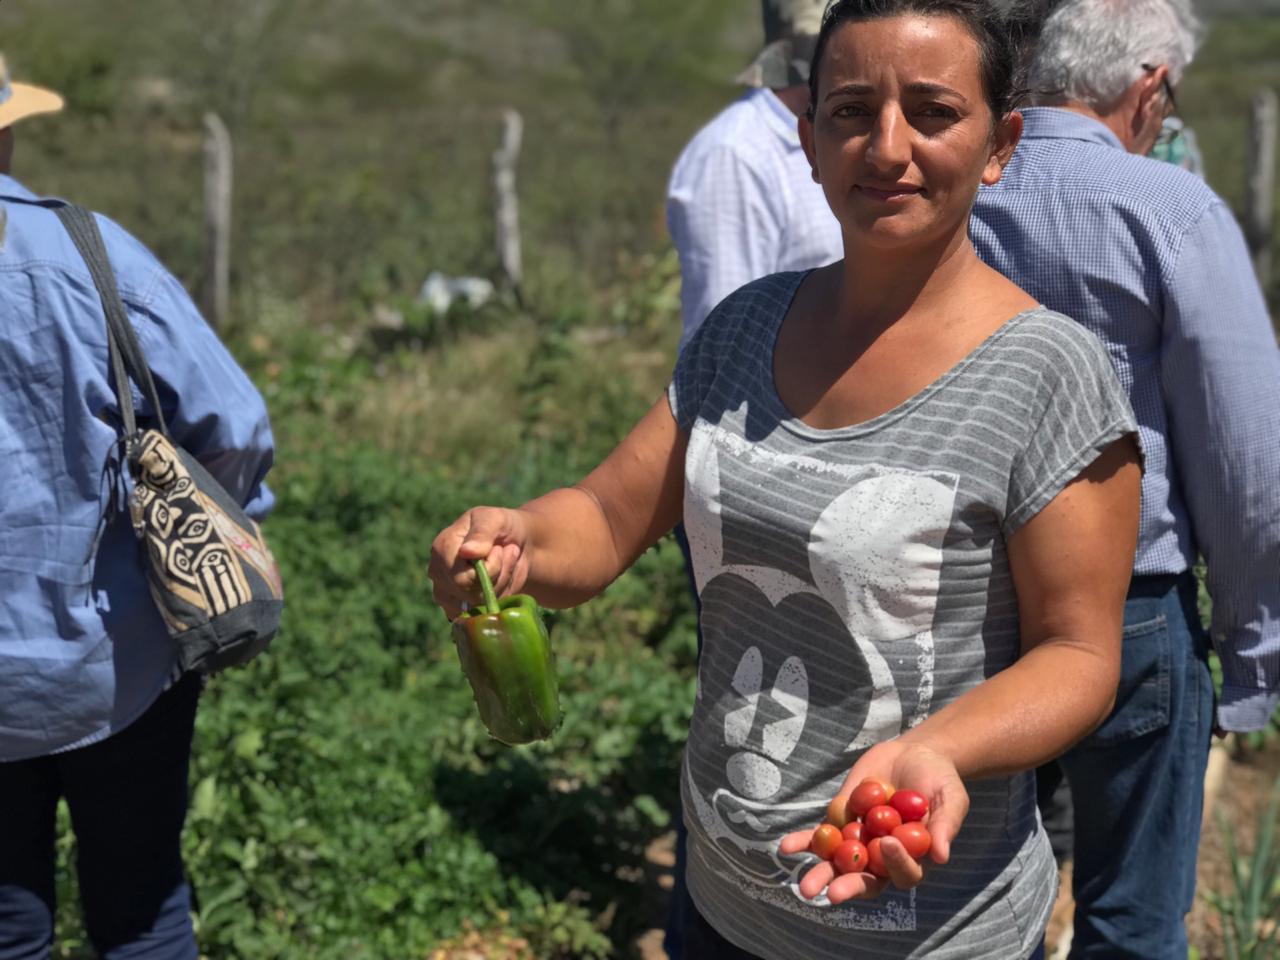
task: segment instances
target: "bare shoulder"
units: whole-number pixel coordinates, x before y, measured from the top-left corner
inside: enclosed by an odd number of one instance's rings
[[[1041,306],[1038,300],[1000,273],[984,264],[982,267],[983,273],[977,285],[982,306],[979,315],[994,330],[1016,316]]]

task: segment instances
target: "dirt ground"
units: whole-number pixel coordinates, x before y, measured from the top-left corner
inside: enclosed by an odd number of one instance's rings
[[[1232,749],[1221,783],[1208,813],[1202,836],[1198,866],[1198,894],[1195,906],[1187,921],[1190,945],[1199,951],[1200,960],[1224,960],[1223,941],[1218,916],[1202,895],[1209,890],[1229,892],[1232,884],[1230,866],[1218,818],[1219,813],[1231,823],[1238,850],[1249,853],[1253,851],[1259,821],[1267,807],[1272,787],[1280,773],[1280,742],[1273,740],[1262,752]]]
[[[1206,821],[1202,837],[1198,867],[1198,896],[1187,922],[1190,945],[1199,952],[1199,960],[1225,960],[1220,920],[1202,895],[1209,890],[1230,891],[1231,874],[1222,834],[1217,822],[1219,812],[1233,825],[1238,849],[1252,852],[1259,819],[1266,808],[1272,787],[1280,773],[1280,741],[1273,740],[1262,752],[1247,751],[1236,745],[1216,745],[1217,758],[1207,782]],[[639,960],[668,960],[662,948],[662,930],[672,878],[674,833],[654,843],[647,852],[650,869],[649,893],[652,899],[655,928],[645,933],[635,944],[634,956]],[[1065,957],[1069,944],[1065,931],[1069,928],[1071,913],[1069,865],[1063,875],[1063,889],[1048,934],[1049,957]]]

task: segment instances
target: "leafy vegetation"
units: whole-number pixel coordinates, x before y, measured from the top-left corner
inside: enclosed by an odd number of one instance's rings
[[[431,603],[424,565],[431,536],[462,509],[477,502],[514,503],[583,475],[662,391],[678,341],[678,273],[661,224],[663,186],[673,157],[694,130],[734,93],[727,83],[759,40],[755,0],[598,0],[590,10],[558,1],[231,0],[175,5],[169,0],[51,0],[0,7],[6,53],[17,77],[53,85],[69,95],[68,113],[20,127],[16,173],[38,190],[70,196],[111,214],[143,239],[195,290],[201,286],[200,114],[216,109],[232,128],[237,154],[234,316],[225,336],[268,398],[280,450],[271,482],[280,500],[266,531],[283,565],[289,599],[283,635],[255,665],[214,680],[199,713],[187,847],[202,946],[209,958],[408,958],[482,942],[495,958],[622,957],[637,932],[657,921],[644,895],[644,846],[670,828],[679,758],[694,687],[694,619],[678,549],[664,541],[595,602],[553,618],[566,722],[551,744],[511,751],[493,744],[480,727],[443,618]],[[1272,19],[1223,23],[1182,92],[1218,189],[1239,205],[1245,104],[1257,83],[1280,84],[1273,56],[1280,28]],[[528,308],[503,302],[436,315],[414,298],[427,272],[494,274],[487,169],[502,106],[518,107],[528,124],[520,174]],[[62,957],[87,956],[75,906],[74,842],[62,813],[59,948]]]
[[[1280,845],[1276,834],[1280,824],[1280,780],[1273,785],[1270,801],[1260,814],[1252,853],[1237,849],[1234,826],[1220,817],[1219,826],[1224,836],[1232,875],[1232,886],[1226,891],[1210,891],[1205,895],[1222,921],[1225,960],[1273,960],[1280,955]]]

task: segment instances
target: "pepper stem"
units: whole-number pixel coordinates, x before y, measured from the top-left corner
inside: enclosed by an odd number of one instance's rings
[[[500,612],[499,602],[497,596],[483,560],[475,559],[474,566],[484,599],[485,614],[496,614]]]

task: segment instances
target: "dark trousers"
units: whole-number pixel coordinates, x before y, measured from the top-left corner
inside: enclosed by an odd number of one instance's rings
[[[103,960],[197,960],[198,954],[190,918],[190,893],[181,859],[180,838],[187,810],[188,765],[201,678],[190,674],[161,695],[148,711],[125,730],[97,744],[64,753],[0,764],[0,960],[47,960],[54,935],[56,807],[60,796],[67,801],[77,841],[77,870],[85,924],[92,944]]]
[[[682,806],[678,804],[675,817],[676,827],[674,880],[664,937],[664,950],[670,960],[684,960],[685,955],[694,960],[703,955],[688,947],[685,942],[686,928],[692,918],[690,914],[696,914],[687,893],[685,880],[687,847],[687,830],[684,823]],[[700,603],[694,578],[690,548],[684,528],[682,524],[675,526],[674,533],[685,560],[685,567],[696,610],[700,612]],[[700,661],[703,640],[699,623],[697,631],[697,654]]]
[[[1114,712],[1100,728],[1059,759],[1071,788],[1074,822],[1073,888],[1076,905],[1071,957],[1116,960],[1185,960],[1188,950],[1184,918],[1193,903],[1205,774],[1214,713],[1212,682],[1207,662],[1208,640],[1198,618],[1195,577],[1184,575],[1134,578],[1126,604],[1121,677]]]

